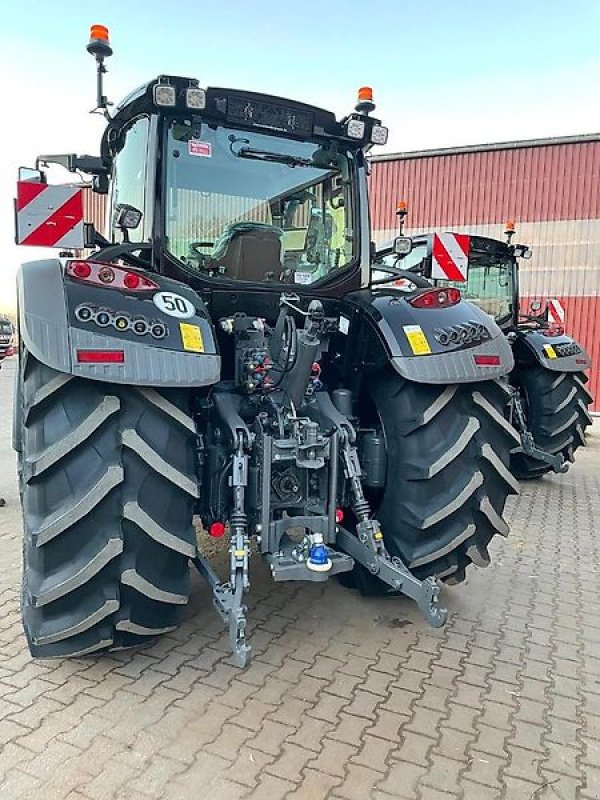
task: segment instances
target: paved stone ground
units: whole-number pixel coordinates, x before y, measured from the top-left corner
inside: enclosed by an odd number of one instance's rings
[[[394,798],[546,799],[600,798],[600,608],[599,591],[600,439],[598,426],[570,474],[524,485],[522,496],[511,505],[512,536],[494,545],[492,567],[472,573],[467,584],[445,592],[451,620],[440,632],[427,628],[410,602],[399,599],[364,599],[336,584],[274,587],[256,559],[250,612],[254,663],[245,673],[233,668],[221,628],[199,581],[181,628],[142,651],[53,662],[32,661],[19,622],[20,520],[9,440],[9,411],[14,361],[0,371],[0,493],[8,501],[0,516],[0,800],[125,800],[214,798],[390,800]]]

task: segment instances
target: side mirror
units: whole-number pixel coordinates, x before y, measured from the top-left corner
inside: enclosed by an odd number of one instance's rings
[[[406,236],[400,236],[395,238],[393,246],[393,251],[396,255],[401,256],[405,256],[411,253],[413,247],[413,243],[411,238]]]
[[[41,183],[46,184],[46,175],[40,170],[27,167],[19,167],[18,172],[18,182]]]
[[[132,230],[137,228],[140,224],[143,216],[141,211],[131,205],[125,204],[118,204],[115,209],[115,215],[114,224],[122,230]]]
[[[109,179],[108,175],[94,175],[92,179],[92,189],[95,193],[104,194],[108,194],[109,188]]]

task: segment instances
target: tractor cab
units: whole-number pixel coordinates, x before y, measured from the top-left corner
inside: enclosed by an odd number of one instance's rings
[[[102,139],[100,157],[67,155],[38,157],[37,169],[57,162],[71,171],[93,175],[92,190],[108,195],[105,233],[87,230],[85,240],[69,243],[73,247],[95,246],[99,262],[119,258],[131,265],[173,278],[204,294],[231,294],[231,289],[279,295],[283,292],[340,296],[369,283],[370,245],[365,154],[374,144],[386,144],[387,128],[370,115],[375,107],[371,88],[361,87],[354,112],[338,121],[333,113],[311,105],[268,95],[225,88],[201,88],[197,79],[162,75],[133,91],[110,113],[102,85],[105,58],[112,54],[106,28],[94,25],[88,49],[98,60],[98,107],[109,120]],[[46,182],[41,171],[28,182],[17,208],[23,211],[32,192],[31,182]],[[24,218],[16,240],[23,245],[36,222]],[[44,198],[51,200],[49,188],[65,191],[65,187],[45,187]]]

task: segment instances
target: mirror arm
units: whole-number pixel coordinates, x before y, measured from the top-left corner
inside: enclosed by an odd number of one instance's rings
[[[36,169],[40,169],[41,166],[47,166],[50,164],[56,164],[61,166],[71,172],[81,171],[89,174],[98,175],[109,175],[109,168],[104,163],[101,157],[85,155],[79,156],[73,153],[67,154],[53,154],[41,155],[36,158]]]

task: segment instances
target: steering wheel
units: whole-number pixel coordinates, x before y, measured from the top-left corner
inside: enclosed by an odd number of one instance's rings
[[[189,243],[189,249],[194,256],[198,258],[203,260],[210,256],[208,254],[200,252],[199,248],[214,247],[214,242],[202,241],[197,241]]]
[[[214,270],[218,268],[211,255],[200,251],[200,248],[214,247],[214,242],[202,241],[197,241],[189,243],[189,250],[191,258],[197,259],[199,269],[208,270]]]

